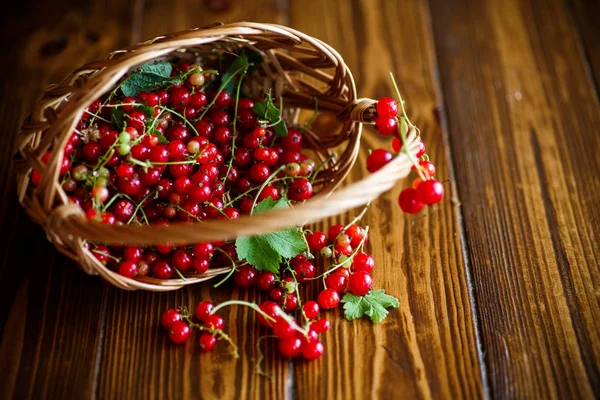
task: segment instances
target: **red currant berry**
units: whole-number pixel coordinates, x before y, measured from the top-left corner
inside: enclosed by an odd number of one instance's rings
[[[212,314],[206,319],[205,324],[208,328],[216,330],[222,330],[224,327],[224,321],[222,317],[218,315],[214,314]]]
[[[432,162],[424,160],[419,162],[419,164],[426,178],[432,178],[435,174],[436,170],[435,166]]]
[[[322,232],[312,232],[314,233],[306,234],[306,238],[310,251],[314,253],[318,252],[327,245],[327,239],[326,235]]]
[[[256,278],[257,272],[255,268],[250,266],[242,266],[238,268],[234,275],[234,279],[237,286],[243,288],[247,288],[251,286],[254,282]]]
[[[281,138],[279,142],[284,150],[291,151],[300,151],[302,146],[302,134],[298,130],[294,129],[289,129],[287,136]]]
[[[430,205],[439,203],[442,199],[444,195],[444,189],[443,184],[436,180],[432,179],[420,182],[416,190],[417,196],[417,200],[424,204]]]
[[[359,296],[363,296],[368,293],[372,285],[372,277],[367,272],[363,271],[358,271],[350,275],[348,287],[350,292]]]
[[[279,317],[277,310],[281,309],[275,302],[271,301],[264,301],[259,307],[261,310],[272,319],[265,318],[262,314],[258,313],[258,320],[260,324],[266,327],[271,327]]]
[[[317,341],[318,342],[311,342],[307,343],[302,346],[302,356],[307,360],[314,360],[318,358],[322,355],[324,351],[324,347],[321,343]]]
[[[376,149],[368,156],[367,161],[367,168],[369,172],[374,173],[380,169],[392,160],[393,156],[389,151],[382,149]]]
[[[182,271],[187,270],[192,264],[192,258],[191,254],[187,251],[182,249],[179,249],[174,252],[171,260],[174,267]]]
[[[282,300],[283,296],[283,290],[278,288],[274,288],[269,291],[269,297],[273,300],[278,302]]]
[[[217,339],[211,334],[209,333],[202,333],[199,339],[199,343],[201,351],[207,352],[212,350],[216,347],[217,343]]]
[[[410,214],[415,214],[419,212],[422,208],[423,204],[417,197],[417,191],[413,188],[406,188],[400,193],[398,201],[399,205],[403,212]]]
[[[302,309],[304,313],[304,314],[309,320],[313,320],[318,316],[320,309],[320,308],[317,302],[313,301],[308,301],[303,305]]]
[[[284,339],[294,337],[296,332],[290,323],[283,319],[279,319],[273,326],[273,333],[280,339]]]
[[[348,281],[347,277],[341,274],[331,273],[325,279],[325,284],[328,289],[331,289],[339,293],[344,292],[346,289]]]
[[[310,328],[320,334],[323,333],[327,332],[330,328],[331,324],[330,325],[330,321],[324,318],[321,318],[311,323]]]
[[[118,272],[123,276],[124,276],[128,278],[134,278],[137,276],[138,268],[137,264],[135,262],[131,261],[123,261],[119,266]]]
[[[355,272],[356,271],[364,271],[368,273],[371,273],[374,267],[375,263],[373,258],[370,254],[361,252],[357,254],[353,257],[353,262],[351,266],[351,271]]]
[[[161,317],[161,322],[163,327],[168,330],[172,325],[176,322],[182,321],[182,317],[180,313],[175,309],[167,309],[169,310],[165,311]]]
[[[83,146],[82,151],[83,156],[85,160],[92,163],[98,160],[101,154],[102,150],[100,145],[96,142],[88,142]]]
[[[203,258],[210,259],[213,257],[214,253],[214,245],[210,243],[198,243],[194,245],[193,249],[193,253],[195,257],[199,257]]]
[[[128,261],[139,262],[142,258],[142,252],[140,248],[135,246],[126,246],[123,252],[123,258]]]
[[[270,169],[266,164],[262,163],[256,163],[251,167],[250,172],[250,176],[252,180],[258,183],[261,183],[265,182],[270,175],[271,173]]]
[[[206,106],[206,105],[208,101],[206,95],[202,92],[197,92],[192,95],[191,94],[189,105],[197,109],[201,109]]]
[[[380,99],[377,103],[377,112],[380,117],[396,117],[398,110],[398,106],[394,99],[389,97],[385,97]]]
[[[333,289],[324,289],[318,296],[318,302],[321,308],[326,309],[330,309],[334,308],[339,304],[340,300],[338,292]]]
[[[285,298],[282,305],[285,311],[294,311],[298,306],[298,300],[295,294],[293,293],[288,293],[288,294]]]
[[[295,274],[297,281],[301,283],[305,283],[306,282],[315,276],[316,271],[315,267],[311,262],[305,261],[306,262],[301,262],[293,265],[293,270]]]
[[[379,133],[383,136],[390,136],[394,135],[397,131],[397,125],[398,127],[397,121],[395,118],[383,116],[379,116],[376,120],[376,127]]]
[[[333,243],[336,241],[337,237],[342,231],[344,228],[344,226],[340,224],[336,224],[332,226],[331,226],[329,230],[328,231],[328,238],[331,243]]]
[[[168,279],[172,276],[173,272],[173,270],[170,264],[165,260],[159,260],[154,264],[152,268],[154,276],[159,279]],[[161,250],[157,245],[157,249],[160,251]],[[170,250],[170,245],[169,247],[169,252]]]
[[[418,148],[418,149],[415,155],[418,159],[419,158],[425,154],[426,148],[425,150],[425,145],[421,139],[419,139]]]
[[[173,342],[177,344],[181,344],[185,343],[188,339],[191,333],[191,329],[185,322],[181,321],[176,321],[170,326],[169,331],[169,337]]]
[[[395,136],[392,140],[392,147],[393,151],[397,153],[400,152],[400,151],[402,147],[402,143],[400,139],[396,137]]]
[[[192,262],[192,266],[196,271],[196,272],[200,274],[204,273],[209,269],[210,263],[207,259],[199,257],[193,257]]]
[[[313,189],[312,184],[308,180],[303,178],[299,178],[294,180],[290,187],[288,192],[288,196],[291,200],[298,201],[302,201],[306,200],[311,197],[313,193]]]
[[[283,340],[279,340],[278,345],[279,352],[285,357],[293,358],[297,357],[301,354],[303,345],[301,340],[296,337],[291,337]]]
[[[206,322],[211,314],[211,312],[213,308],[214,307],[212,302],[208,301],[201,301],[197,306],[195,310],[195,314],[198,320],[202,322]]]
[[[178,109],[182,109],[186,107],[190,102],[190,91],[185,88],[181,87],[179,88],[172,88],[170,92],[169,102],[174,108]]]
[[[259,289],[263,291],[267,291],[273,288],[275,285],[277,279],[275,275],[271,272],[267,271],[260,272],[256,280],[257,285]]]

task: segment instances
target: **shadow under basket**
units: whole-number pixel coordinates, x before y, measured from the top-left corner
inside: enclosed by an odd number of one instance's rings
[[[360,181],[335,190],[347,175],[355,162],[359,151],[362,123],[372,124],[376,115],[374,100],[357,98],[355,83],[350,71],[340,55],[326,43],[295,30],[279,25],[241,22],[168,34],[110,54],[107,59],[90,63],[76,70],[60,83],[49,87],[23,125],[17,141],[14,161],[17,173],[19,199],[31,218],[43,227],[49,240],[62,252],[78,262],[88,274],[98,275],[118,287],[129,290],[169,291],[206,280],[230,271],[232,266],[211,268],[206,273],[165,280],[147,277],[131,279],[114,272],[98,261],[86,245],[88,241],[112,245],[132,245],[149,246],[164,243],[191,243],[227,240],[276,231],[291,226],[317,221],[365,204],[393,187],[396,182],[409,174],[413,163],[403,151],[383,168]],[[63,149],[82,116],[86,107],[106,93],[110,92],[126,74],[146,62],[158,59],[191,61],[220,52],[238,53],[245,48],[262,54],[263,61],[255,72],[246,78],[245,89],[259,94],[271,89],[275,98],[283,97],[285,120],[293,124],[302,109],[313,111],[317,102],[319,115],[330,114],[338,120],[341,127],[337,131],[318,134],[308,129],[302,131],[304,145],[314,152],[317,164],[324,163],[314,182],[314,189],[317,194],[303,204],[258,215],[244,216],[234,220],[212,220],[192,224],[173,223],[168,226],[150,225],[107,225],[89,221],[81,208],[70,202],[59,181],[61,152],[55,150],[45,164],[41,159],[49,149]],[[419,144],[415,130],[409,132],[405,148],[412,153]],[[33,169],[40,173],[41,179],[37,186],[29,185]],[[339,156],[331,157],[335,149]]]

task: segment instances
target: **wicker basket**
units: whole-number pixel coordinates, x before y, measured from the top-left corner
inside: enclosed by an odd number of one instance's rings
[[[206,273],[181,279],[160,280],[146,277],[134,280],[115,273],[98,261],[85,245],[86,240],[108,244],[152,245],[160,243],[190,243],[233,239],[239,236],[261,234],[330,217],[366,203],[393,187],[396,181],[408,175],[413,164],[403,152],[382,169],[359,182],[333,192],[352,168],[359,151],[362,123],[372,123],[375,116],[375,100],[357,98],[355,84],[351,73],[341,57],[333,48],[319,40],[287,27],[271,24],[241,22],[168,34],[110,54],[106,60],[90,63],[76,70],[59,84],[50,86],[23,125],[17,140],[15,162],[18,179],[19,199],[32,219],[44,227],[49,240],[62,252],[78,262],[87,273],[96,274],[118,287],[130,290],[170,291],[229,272],[232,267],[212,268]],[[343,126],[338,132],[318,135],[309,130],[303,132],[304,140],[322,162],[329,159],[314,181],[318,194],[304,204],[291,209],[277,210],[254,216],[245,216],[235,220],[215,220],[194,224],[174,223],[169,226],[105,225],[88,221],[82,209],[69,201],[59,182],[59,152],[54,152],[45,166],[40,160],[48,149],[64,147],[87,106],[112,88],[129,71],[145,62],[159,58],[174,60],[191,58],[210,51],[236,51],[243,47],[248,47],[263,54],[264,60],[250,85],[263,90],[271,87],[277,96],[283,96],[286,115],[295,116],[301,108],[312,110],[317,99],[320,113],[332,113]],[[41,182],[35,189],[29,185],[32,168],[41,173]],[[417,147],[416,133],[412,130],[409,134],[406,148],[411,151]],[[334,148],[344,147],[337,158],[328,157]]]

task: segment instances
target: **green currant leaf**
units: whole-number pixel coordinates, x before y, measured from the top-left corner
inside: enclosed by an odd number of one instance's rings
[[[157,62],[143,64],[141,67],[125,79],[121,85],[121,90],[125,96],[135,96],[142,92],[150,92],[173,83],[177,78],[171,78],[172,66],[168,61],[155,61]]]
[[[307,250],[307,244],[303,233],[295,227],[291,227],[280,231],[271,233],[247,238],[238,238],[236,241],[236,248],[239,259],[244,259],[260,271],[266,270],[277,273],[283,258],[291,258]],[[254,214],[259,214],[270,210],[290,207],[285,199],[274,200],[267,198],[256,205]]]
[[[250,264],[260,271],[270,271],[274,273],[278,273],[282,258],[269,244],[263,236],[255,236],[253,237],[238,237],[236,240],[236,250],[239,258],[244,259]]]
[[[247,54],[243,53],[234,60],[222,76],[221,81],[221,86],[222,90],[227,92],[230,94],[234,94],[235,85],[235,81],[234,77],[238,74],[247,70],[250,65]]]
[[[253,110],[257,116],[261,119],[265,120],[273,124],[273,128],[277,137],[284,137],[288,135],[288,130],[284,120],[282,118],[282,111],[275,106],[272,98],[270,92],[266,92],[266,98],[264,101],[258,102],[253,106]]]
[[[125,118],[125,111],[121,108],[113,108],[111,111],[111,123],[116,130],[120,132],[122,130],[126,127]]]
[[[374,323],[380,323],[389,313],[387,308],[392,307],[396,308],[399,307],[399,302],[395,297],[385,294],[385,290],[371,290],[364,296],[358,296],[351,293],[346,294],[341,301],[344,303],[345,316],[349,320],[357,319],[365,315],[369,316]]]

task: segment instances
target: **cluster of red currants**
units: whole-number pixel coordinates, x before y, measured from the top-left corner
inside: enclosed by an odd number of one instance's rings
[[[434,179],[436,168],[425,153],[425,145],[419,137],[418,147],[414,155],[407,153],[414,164],[413,168],[419,176],[412,182],[412,187],[402,190],[398,200],[400,208],[405,212],[411,214],[416,214],[426,205],[438,204],[442,200],[444,193],[444,188],[442,183]],[[398,117],[398,103],[392,98],[386,97],[379,100],[377,104],[377,118],[375,124],[379,133],[384,136],[393,136],[392,143],[392,150],[397,153],[403,151],[403,144],[405,139],[401,130],[401,124],[411,125],[406,115]],[[367,169],[372,173],[376,172],[392,160],[393,154],[386,149],[376,149],[371,152],[367,159]]]
[[[72,202],[82,207],[90,220],[105,224],[148,224],[167,225],[173,221],[193,223],[211,219],[236,219],[242,214],[251,214],[256,204],[267,198],[277,199],[283,196],[293,202],[300,202],[312,197],[315,164],[302,153],[302,133],[290,127],[286,137],[277,137],[271,127],[254,110],[255,103],[263,99],[234,98],[220,86],[211,83],[215,75],[204,74],[198,65],[184,63],[173,67],[173,75],[182,76],[181,82],[150,92],[141,92],[135,97],[124,97],[118,88],[89,105],[64,149],[60,171],[62,187]],[[110,246],[89,243],[89,248],[98,260],[112,269],[129,278],[149,276],[162,279],[185,275],[202,274],[208,269],[215,250],[220,250],[215,262],[231,264],[231,258],[236,259],[234,246],[230,243],[201,243],[185,245],[166,243],[151,248]],[[38,171],[32,171],[32,185],[39,185],[41,177]],[[47,163],[52,153],[48,152],[41,161]]]

